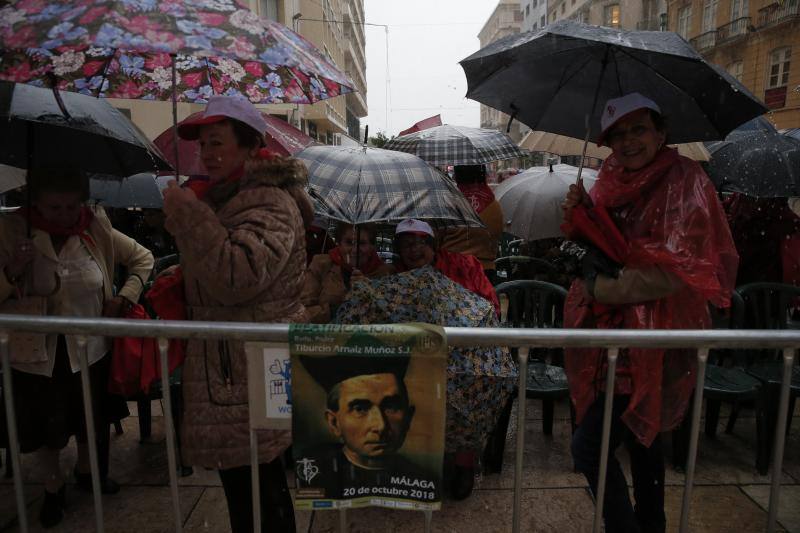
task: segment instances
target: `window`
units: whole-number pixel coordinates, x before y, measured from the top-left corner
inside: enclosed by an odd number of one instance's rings
[[[705,33],[714,30],[716,27],[716,15],[718,0],[706,0],[703,7],[702,30]]]
[[[620,27],[620,9],[619,4],[613,4],[605,6],[604,11],[604,26],[617,28]]]
[[[527,4],[525,10],[525,16],[526,18],[529,17],[530,13],[530,4]]]
[[[565,12],[565,3],[562,3],[561,6],[561,14],[563,15]]]
[[[534,10],[536,8],[538,4],[538,0],[533,0],[533,6]]]
[[[278,4],[277,0],[259,0],[259,13],[261,17],[276,21],[278,20]]]
[[[690,5],[679,10],[678,15],[677,33],[683,37],[684,39],[688,39],[689,34],[691,27],[691,23],[692,9]]]
[[[731,5],[731,21],[733,21],[743,17],[747,17],[749,14],[749,0],[732,0]]]
[[[576,0],[571,0],[571,5],[573,5],[574,7]]]
[[[790,70],[791,47],[784,47],[772,51],[770,55],[770,62],[769,75],[767,83],[767,88],[771,88],[782,87],[788,85],[789,74]]]
[[[743,61],[736,61],[730,64],[729,64],[726,70],[731,76],[735,78],[740,82],[742,81],[743,65]]]
[[[540,21],[540,27],[545,27],[546,23],[546,15],[542,15]]]
[[[537,23],[534,23],[532,29],[532,30],[536,30],[537,28]]]

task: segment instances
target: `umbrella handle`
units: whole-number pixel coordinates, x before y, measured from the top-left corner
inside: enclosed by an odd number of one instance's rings
[[[579,165],[577,177],[576,184],[580,186],[583,184],[582,172],[586,155],[588,144],[590,132],[589,123],[590,117],[588,113],[585,117],[585,125],[586,131],[582,153],[581,160]]]

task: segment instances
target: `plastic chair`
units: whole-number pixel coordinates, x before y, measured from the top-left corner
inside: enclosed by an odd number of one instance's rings
[[[705,427],[706,437],[715,439],[722,401],[732,404],[725,431],[728,435],[732,433],[742,405],[746,403],[755,404],[757,438],[756,455],[756,464],[764,452],[763,448],[766,444],[765,409],[761,392],[761,382],[743,370],[744,363],[739,350],[710,350],[703,392],[706,402]],[[738,329],[742,327],[744,311],[744,304],[739,294],[734,290],[731,296],[731,306],[728,312],[711,307],[712,325],[713,329]],[[682,424],[673,434],[673,467],[681,472],[685,466],[688,449],[690,426],[690,417],[687,413]]]
[[[556,328],[563,327],[563,307],[567,292],[564,288],[547,282],[531,280],[518,280],[499,284],[496,288],[497,295],[501,300],[501,326],[516,328]],[[536,349],[531,351],[528,366],[526,392],[526,398],[541,399],[543,403],[543,434],[552,435],[554,409],[554,401],[569,396],[566,374],[560,365],[563,364],[563,349]],[[488,442],[484,455],[484,463],[487,471],[495,472],[501,471],[507,429],[513,402],[516,393],[516,389],[506,405]],[[575,425],[574,413],[570,404],[571,419],[573,430]]]
[[[800,322],[797,318],[800,313],[800,287],[781,283],[752,283],[736,288],[744,303],[744,329],[800,329]],[[777,420],[777,415],[781,384],[782,366],[780,350],[747,350],[745,354],[746,371],[762,383],[762,401],[765,407],[766,419],[765,444],[758,457],[757,468],[761,474],[767,474]],[[800,393],[800,368],[795,360],[790,388],[789,414],[794,411],[795,402]],[[787,422],[787,435],[793,418],[789,416]]]

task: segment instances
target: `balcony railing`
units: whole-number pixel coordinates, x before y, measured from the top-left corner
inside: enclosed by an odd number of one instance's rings
[[[719,43],[740,37],[746,35],[751,24],[751,17],[742,17],[722,26],[717,29],[717,43]]]
[[[781,4],[777,2],[759,10],[758,15],[758,26],[762,27],[778,23],[800,15],[800,1],[796,0],[787,0]]]
[[[713,30],[704,33],[690,40],[690,44],[698,51],[702,51],[711,48],[716,45],[717,37],[717,30]]]

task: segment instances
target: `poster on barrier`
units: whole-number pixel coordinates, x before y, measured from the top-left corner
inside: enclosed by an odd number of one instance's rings
[[[292,375],[292,415],[293,449],[297,487],[295,503],[297,509],[331,509],[347,507],[375,506],[419,510],[439,510],[441,502],[441,484],[444,447],[447,346],[443,328],[423,324],[354,326],[299,324],[290,327],[290,348]]]

